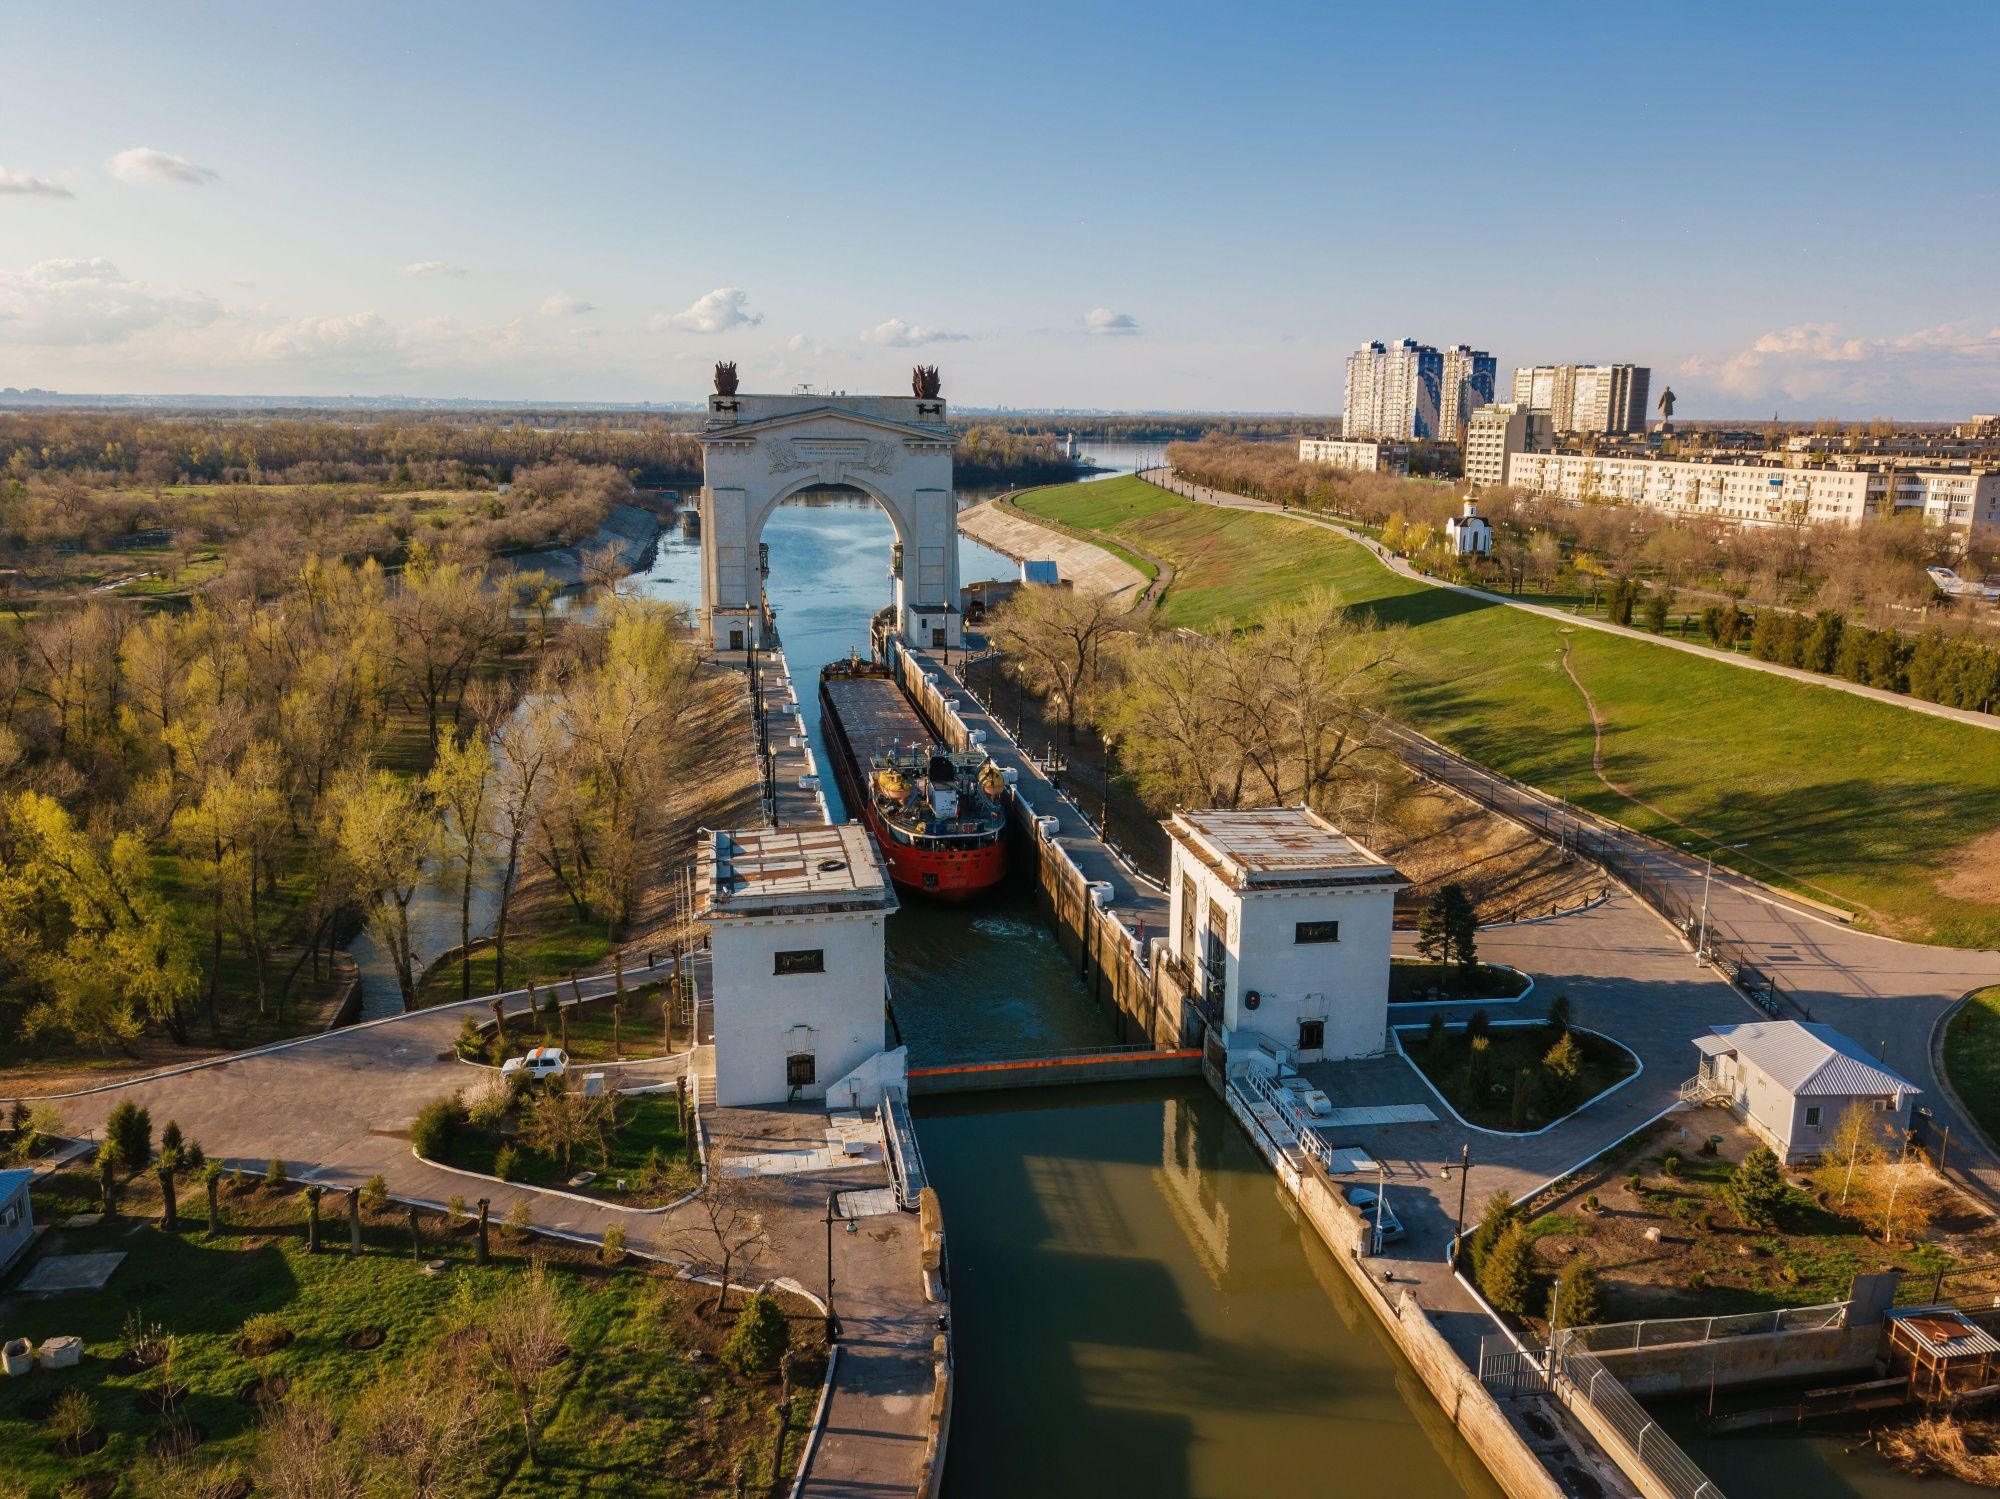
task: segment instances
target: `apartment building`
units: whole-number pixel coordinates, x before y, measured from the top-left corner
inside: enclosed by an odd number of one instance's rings
[[[1758,458],[1674,460],[1606,454],[1520,451],[1507,457],[1507,482],[1514,487],[1575,502],[1613,502],[1635,504],[1687,517],[1741,525],[1824,523],[1854,525],[1871,516],[1920,515],[1929,523],[1972,533],[2000,527],[2000,471],[1913,469],[1888,465],[1790,466],[1781,459]]]
[[[1473,411],[1466,426],[1464,476],[1474,491],[1506,484],[1508,460],[1515,454],[1546,449],[1553,446],[1553,425],[1547,413],[1534,412],[1517,402],[1486,404]]]
[[[1472,412],[1494,401],[1497,363],[1491,354],[1460,344],[1444,350],[1442,356],[1439,439],[1448,442],[1463,442]]]
[[[1436,439],[1439,435],[1440,403],[1443,380],[1443,357],[1436,348],[1406,338],[1392,345],[1374,341],[1348,357],[1342,430],[1344,438],[1375,438],[1403,441]]]
[[[1548,414],[1556,431],[1613,434],[1645,430],[1650,386],[1650,368],[1627,364],[1589,365],[1563,364],[1517,368],[1514,372],[1511,400],[1529,410]]]
[[[1407,474],[1409,465],[1409,450],[1406,445],[1360,439],[1303,438],[1299,442],[1299,461],[1359,472],[1384,472]]]

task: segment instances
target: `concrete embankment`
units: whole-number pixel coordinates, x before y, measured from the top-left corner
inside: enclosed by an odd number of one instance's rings
[[[978,1091],[1122,1081],[1145,1081],[1198,1075],[1201,1069],[1201,1051],[1194,1049],[1136,1051],[1112,1054],[1077,1054],[909,1069],[909,1090],[912,1097]]]
[[[618,570],[627,574],[644,566],[659,536],[662,521],[656,513],[637,505],[618,505],[611,512],[588,540],[573,545],[532,550],[494,558],[493,571],[529,572],[538,571],[565,588],[583,583],[585,556],[610,548],[615,551]]]
[[[1883,1328],[1879,1325],[1788,1331],[1627,1350],[1598,1350],[1594,1356],[1633,1396],[1645,1398],[1783,1382],[1822,1382],[1831,1376],[1855,1376],[1873,1370],[1884,1343]]]

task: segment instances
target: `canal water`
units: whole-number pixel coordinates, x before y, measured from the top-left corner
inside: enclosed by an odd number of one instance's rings
[[[1397,1499],[1498,1494],[1319,1242],[1292,1214],[1272,1175],[1213,1095],[1196,1080],[1171,1085],[1029,1091],[926,1102],[918,1111],[919,1140],[946,1214],[960,1378],[944,1489],[950,1499],[1132,1495],[1242,1499],[1281,1493],[1391,1494]],[[1116,1038],[1023,891],[960,908],[906,902],[886,926],[897,1022],[915,1065],[1111,1044]],[[769,596],[816,750],[825,763],[816,697],[819,666],[866,646],[869,617],[889,600],[890,523],[872,501],[857,497],[781,507],[768,522]],[[692,602],[699,597],[698,549],[672,533],[638,586],[653,596]],[[1017,576],[1017,564],[965,538],[960,555],[962,581]],[[1094,454],[1113,473],[1155,459],[1157,447]]]

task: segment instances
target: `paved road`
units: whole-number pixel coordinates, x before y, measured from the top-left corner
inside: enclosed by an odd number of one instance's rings
[[[1566,626],[1579,626],[1701,656],[1737,668],[1782,677],[1827,690],[1837,691],[1990,731],[2000,732],[2000,716],[1944,705],[1690,641],[1620,625],[1591,616],[1443,580],[1422,572],[1363,532],[1327,517],[1192,483],[1166,470],[1147,470],[1138,476],[1197,502],[1221,508],[1266,511],[1333,531],[1367,548],[1388,569],[1415,581],[1549,618]]]
[[[157,1125],[172,1118],[216,1160],[260,1173],[272,1157],[282,1158],[293,1180],[351,1189],[380,1173],[398,1199],[440,1207],[453,1196],[490,1199],[496,1220],[524,1201],[540,1230],[594,1242],[614,1223],[625,1231],[630,1251],[681,1261],[705,1259],[689,1209],[647,1212],[452,1171],[415,1158],[406,1133],[422,1105],[457,1088],[473,1089],[489,1074],[457,1060],[452,1048],[464,1013],[487,1016],[486,998],[417,1012],[59,1097],[72,1130],[95,1133],[114,1104],[129,1099],[147,1106]],[[928,1405],[935,1310],[923,1298],[915,1216],[894,1212],[860,1221],[856,1234],[835,1234],[836,1304],[849,1337],[837,1366],[826,1431],[816,1452],[804,1492],[829,1496],[908,1496],[915,1487]],[[774,1244],[731,1273],[740,1284],[787,1276],[812,1292],[824,1291],[827,1193],[879,1187],[888,1181],[886,1167],[865,1165],[758,1178],[774,1227]],[[709,1162],[824,1144],[826,1115],[808,1108],[708,1109],[702,1129]],[[623,1070],[620,1087],[672,1081],[687,1065],[686,1055]],[[584,998],[610,992],[614,980],[604,975],[580,982]],[[628,971],[630,985],[667,976],[671,964]],[[525,992],[502,996],[508,1016],[525,1015]]]

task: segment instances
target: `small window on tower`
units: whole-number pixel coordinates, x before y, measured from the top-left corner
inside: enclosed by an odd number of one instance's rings
[[[1295,923],[1295,944],[1338,942],[1339,938],[1339,922],[1335,920],[1301,922]]]
[[[816,1056],[812,1053],[794,1053],[787,1056],[786,1077],[788,1087],[812,1086],[816,1080]]]
[[[778,976],[824,973],[823,949],[785,950],[776,952],[774,972]]]
[[[1298,1049],[1302,1051],[1323,1049],[1324,1045],[1324,1021],[1317,1019],[1300,1021]]]

